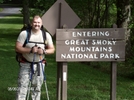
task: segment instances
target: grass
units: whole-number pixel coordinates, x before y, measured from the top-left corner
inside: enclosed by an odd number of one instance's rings
[[[13,15],[15,16],[11,16],[0,19],[0,100],[14,100],[15,98],[16,91],[17,85],[17,80],[19,69],[18,63],[16,62],[15,57],[15,53],[14,48],[17,37],[21,27],[22,27],[22,17],[19,15]],[[68,64],[68,86],[67,84],[68,90],[68,100],[110,100],[110,76],[109,72],[103,71],[92,67],[92,63],[90,66],[82,63],[70,62]],[[46,67],[47,83],[48,88],[49,92],[50,100],[56,100],[56,94],[57,70],[57,64],[55,61],[55,54],[53,55],[49,55],[47,56],[48,66]],[[117,100],[133,100],[134,91],[134,84],[133,80],[125,77],[122,77],[118,75],[117,80],[117,97],[116,95]],[[45,100],[47,100],[45,91],[45,87],[43,83],[42,90],[42,94],[41,98]]]
[[[0,11],[2,11],[2,8],[0,8]]]

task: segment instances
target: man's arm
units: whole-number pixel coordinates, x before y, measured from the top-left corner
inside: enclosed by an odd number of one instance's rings
[[[55,52],[55,48],[53,44],[49,45],[48,45],[47,49],[45,49],[45,53],[48,54],[53,54]]]
[[[21,43],[17,41],[15,47],[15,51],[21,53],[30,53],[31,49],[32,48],[29,48],[23,47],[23,43],[22,45]]]

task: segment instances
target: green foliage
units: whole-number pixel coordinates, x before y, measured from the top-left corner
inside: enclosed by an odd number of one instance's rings
[[[39,9],[31,8],[30,10],[29,8],[29,13],[31,17],[35,15],[40,15],[41,17],[44,13],[44,11],[42,11]],[[23,16],[23,9],[20,11]]]
[[[0,3],[3,3],[3,0],[0,0]]]
[[[7,3],[13,1],[11,0],[0,0],[0,3]]]
[[[30,16],[38,15],[42,16],[45,12],[45,11],[38,9],[30,9],[29,13],[30,11]]]
[[[66,0],[71,7],[81,19],[81,24],[80,22],[79,27],[84,28],[92,28],[103,27],[101,28],[106,27],[111,27],[112,24],[116,23],[116,13],[117,9],[116,11],[115,1],[113,0],[108,0],[107,3],[107,7],[106,4],[106,0],[84,0],[84,2],[81,0]]]
[[[39,11],[39,13],[42,13],[40,15],[44,14],[44,11],[45,13],[54,2],[53,0],[31,0],[29,2],[31,1],[30,6],[31,9],[34,9],[35,12]]]

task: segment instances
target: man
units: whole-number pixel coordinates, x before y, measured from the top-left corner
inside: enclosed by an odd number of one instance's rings
[[[29,89],[32,91],[31,94],[32,100],[40,100],[41,91],[41,87],[43,83],[43,74],[42,70],[44,69],[45,63],[44,65],[43,60],[45,56],[45,54],[53,54],[55,50],[51,36],[47,31],[46,33],[47,49],[45,49],[44,41],[43,38],[41,29],[42,25],[42,20],[40,16],[36,15],[37,16],[34,16],[32,21],[31,26],[32,27],[30,33],[31,31],[31,37],[30,35],[29,41],[33,41],[32,42],[28,42],[25,47],[23,45],[26,39],[27,35],[27,31],[25,30],[20,33],[17,39],[16,45],[15,48],[16,52],[18,52],[22,54],[24,61],[20,62],[20,69],[18,81],[18,89],[17,93],[16,100],[25,100],[26,98],[26,96],[29,90],[28,91],[29,87],[28,86],[30,82],[32,83],[31,86],[33,87]],[[42,65],[43,67],[43,68],[41,67]],[[39,73],[40,75],[37,74]],[[30,80],[31,78],[31,81]]]

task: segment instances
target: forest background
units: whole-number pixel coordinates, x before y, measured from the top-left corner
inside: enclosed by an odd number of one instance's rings
[[[122,0],[120,3],[120,0],[65,0],[78,16],[80,17],[81,21],[77,27],[80,28],[112,28],[110,27],[114,24],[116,24],[118,28],[124,28],[126,29],[125,34],[126,47],[126,51],[125,62],[118,62],[119,71],[118,72],[119,74],[124,76],[126,77],[133,78],[134,74],[134,66],[133,68],[134,62],[134,20],[133,15],[134,17],[134,9],[133,11],[134,4],[134,0]],[[34,14],[38,14],[42,16],[56,1],[57,0],[0,0],[0,3],[3,5],[7,6],[7,4],[10,4],[10,6],[22,7],[22,9],[21,11],[23,15],[23,23],[21,24],[28,24],[29,22],[30,17],[34,15]],[[110,70],[109,67],[105,66],[108,65],[101,62],[94,63],[90,62],[87,63],[90,67],[91,64],[93,64],[93,67],[101,70],[106,71]]]

